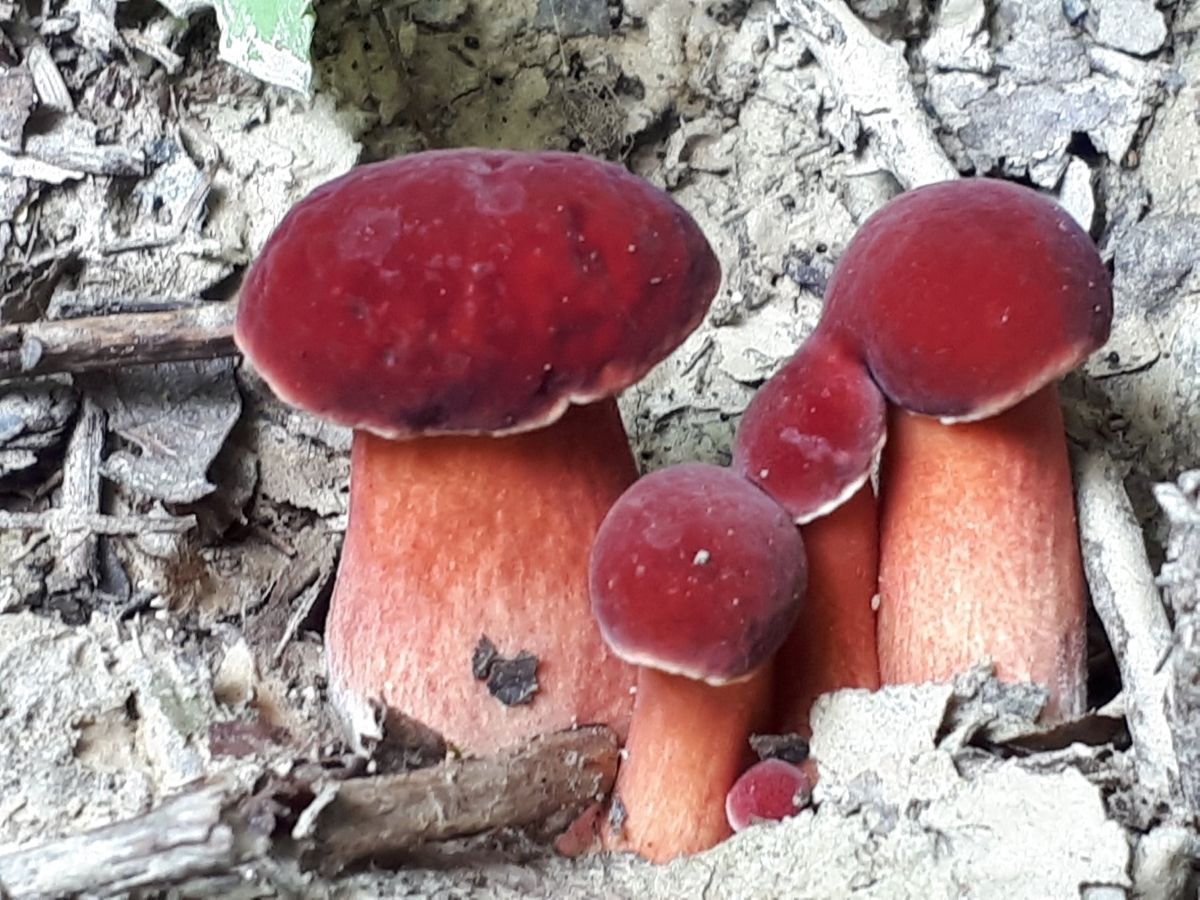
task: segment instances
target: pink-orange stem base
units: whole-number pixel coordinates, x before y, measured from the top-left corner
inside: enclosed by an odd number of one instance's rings
[[[619,826],[609,828],[604,841],[610,849],[631,850],[656,863],[710,848],[732,834],[725,812],[726,794],[752,760],[748,737],[763,726],[769,705],[771,670],[765,666],[745,681],[718,687],[649,669],[640,670],[635,711],[625,749],[627,755],[619,771],[612,804],[617,805]]]
[[[1050,689],[1047,720],[1080,714],[1085,706],[1085,588],[1068,455],[1056,388],[1049,386],[1001,415],[977,423],[944,425],[934,419],[896,411],[891,416],[881,478],[881,539],[879,637],[881,673],[885,683],[945,680],[983,660],[992,660],[1001,679],[1035,681]]]
[[[810,734],[809,719],[812,704],[820,694],[846,688],[878,689],[880,677],[876,638],[876,614],[872,606],[878,583],[878,514],[873,489],[868,482],[838,509],[801,527],[808,563],[809,581],[803,610],[791,634],[776,656],[772,732]]]

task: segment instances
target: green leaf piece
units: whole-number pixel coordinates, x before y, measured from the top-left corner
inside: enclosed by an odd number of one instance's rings
[[[219,52],[222,59],[265,82],[308,94],[311,88],[312,70],[309,54],[315,19],[310,0],[159,0],[174,16],[185,17],[205,7],[211,7],[216,15],[221,35]]]

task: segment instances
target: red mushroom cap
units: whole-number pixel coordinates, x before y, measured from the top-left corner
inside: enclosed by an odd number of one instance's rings
[[[1112,316],[1111,279],[1090,238],[1062,208],[1031,189],[1001,181],[968,179],[923,187],[898,196],[868,220],[849,243],[829,282],[822,325],[859,343],[875,381],[890,400],[908,410],[953,421],[979,420],[1002,411],[1069,371],[1107,340]]]
[[[826,514],[844,502],[865,482],[884,444],[886,433],[886,402],[860,359],[847,353],[825,333],[811,336],[790,360],[756,392],[739,425],[733,448],[733,469],[760,486],[783,506],[799,524]]]
[[[756,487],[727,469],[698,462],[665,468],[640,479],[618,499],[602,523],[593,546],[590,569],[592,607],[605,640],[625,661],[716,684],[742,680],[767,661],[784,641],[799,611],[807,574],[802,539],[784,509]]]
[[[728,793],[726,799],[726,814],[730,826],[736,833],[760,821],[779,820],[795,815],[808,805],[813,787],[811,779],[801,768],[783,760],[771,758],[756,763],[740,776]]]
[[[533,429],[556,420],[570,402],[586,402],[614,394],[640,378],[698,326],[719,284],[719,265],[695,221],[667,195],[619,166],[572,154],[455,150],[420,153],[361,167],[315,190],[286,215],[251,268],[242,290],[236,326],[237,342],[280,398],[339,422],[389,437],[441,433],[502,433]]]

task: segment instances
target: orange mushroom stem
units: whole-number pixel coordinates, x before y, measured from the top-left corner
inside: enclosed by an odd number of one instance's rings
[[[361,431],[354,435],[351,476],[354,489],[340,568],[326,628],[326,645],[334,700],[357,733],[370,729],[370,701],[377,701],[437,728],[452,744],[481,754],[528,737],[584,723],[609,723],[622,737],[630,719],[635,671],[606,648],[589,614],[587,561],[597,528],[608,510],[637,474],[615,402],[609,401],[571,409],[556,423],[538,431],[503,437],[440,437],[408,442],[390,441]],[[526,653],[536,661],[536,673],[514,702],[500,702],[472,672],[472,653],[484,636],[506,657]]]
[[[880,653],[883,678],[887,683],[947,680],[980,661],[994,661],[1000,679],[1035,682],[1049,688],[1048,719],[1075,717],[1085,711],[1086,593],[1070,469],[1057,390],[1051,385],[1002,414],[979,422],[955,425],[897,410],[891,416],[881,480]]]

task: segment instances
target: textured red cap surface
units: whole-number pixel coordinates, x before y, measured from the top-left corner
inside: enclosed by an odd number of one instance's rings
[[[868,220],[848,245],[830,280],[820,329],[832,329],[859,342],[874,379],[890,400],[909,411],[956,420],[980,419],[1004,410],[1069,371],[1107,340],[1112,316],[1111,279],[1090,238],[1062,208],[1031,189],[999,180],[969,179],[923,187],[898,196]]]
[[[421,153],[358,168],[316,190],[287,213],[250,269],[242,289],[236,327],[238,344],[281,399],[347,425],[389,436],[522,431],[554,421],[570,402],[585,402],[614,394],[643,376],[699,324],[719,285],[719,265],[695,221],[662,191],[615,165],[572,154],[450,149]]]
[[[785,510],[755,486],[727,469],[698,462],[663,468],[637,481],[614,505],[602,523],[593,546],[590,569],[592,607],[604,637],[617,654],[629,662],[717,684],[740,680],[765,663],[784,641],[799,611],[807,575],[802,539]]]
[[[796,814],[809,804],[813,785],[808,775],[799,767],[780,759],[766,759],[755,764],[740,776],[728,793],[726,799],[726,814],[730,827],[737,833],[758,821],[767,820],[780,820]]]
[[[762,487],[801,524],[826,514],[844,502],[867,480],[886,437],[886,401],[859,358],[846,353],[827,334],[817,333],[804,342],[794,356],[756,392],[738,427],[733,450],[733,469]]]

